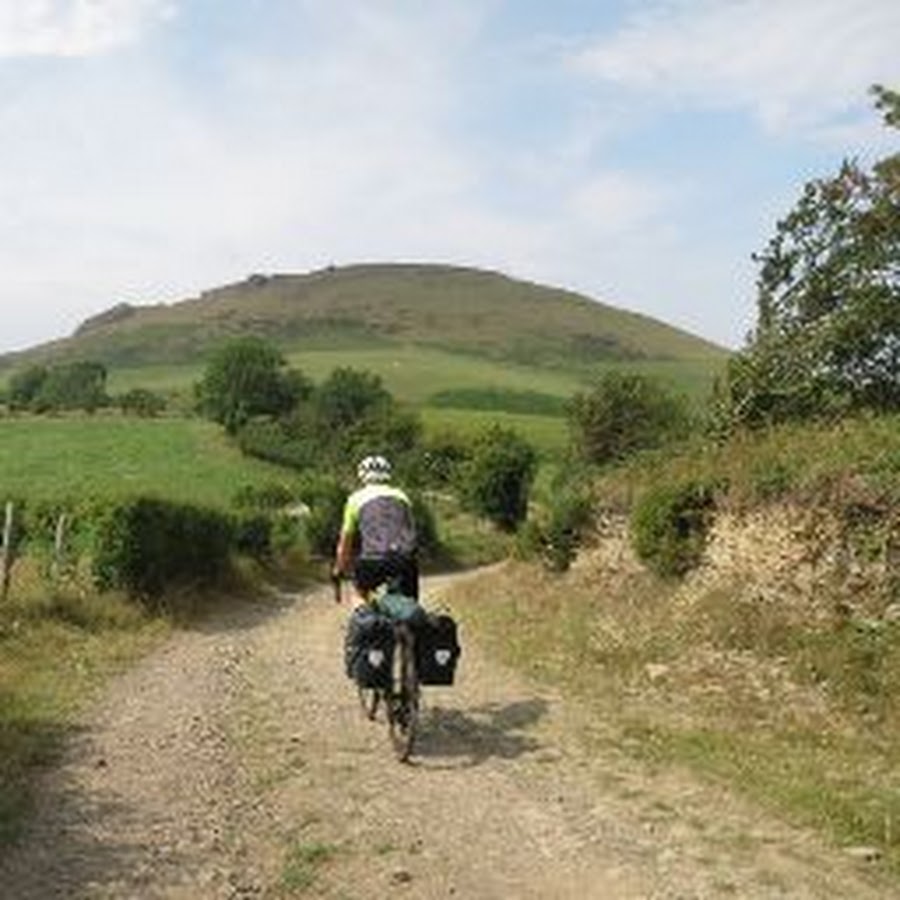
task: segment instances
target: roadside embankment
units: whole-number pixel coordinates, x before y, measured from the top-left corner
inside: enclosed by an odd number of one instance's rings
[[[900,866],[900,797],[895,780],[900,754],[900,608],[894,599],[898,560],[890,521],[860,505],[843,509],[785,504],[718,512],[709,528],[699,565],[681,579],[661,579],[635,557],[625,518],[607,516],[568,573],[556,576],[530,564],[514,563],[458,590],[457,607],[493,650],[507,662],[586,701],[594,711],[595,724],[584,740],[618,748],[660,766],[686,767],[739,790],[795,821],[818,829],[839,847],[874,859],[895,872]]]

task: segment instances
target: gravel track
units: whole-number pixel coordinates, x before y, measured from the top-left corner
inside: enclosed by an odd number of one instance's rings
[[[366,722],[342,669],[342,631],[348,613],[323,590],[270,603],[234,606],[198,628],[184,631],[112,684],[103,700],[86,714],[58,766],[44,773],[35,816],[23,842],[0,860],[0,896],[14,900],[62,898],[181,898],[193,900],[313,896],[333,898],[524,898],[859,898],[899,896],[876,884],[863,864],[821,844],[814,836],[787,827],[725,792],[677,774],[653,773],[621,755],[584,748],[603,744],[578,739],[593,727],[578,709],[485,658],[461,621],[464,650],[455,687],[426,689],[421,739],[408,766],[393,760],[384,724]],[[452,589],[453,579],[436,579],[425,586],[432,603]]]

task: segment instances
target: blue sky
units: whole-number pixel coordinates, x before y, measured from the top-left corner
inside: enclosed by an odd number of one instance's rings
[[[67,335],[83,319],[117,303],[174,302],[257,272],[296,272],[363,261],[425,261],[472,265],[580,292],[610,304],[649,315],[731,347],[740,346],[755,317],[753,252],[762,248],[809,178],[831,174],[846,155],[869,159],[898,150],[897,134],[883,129],[866,90],[874,82],[900,88],[900,2],[889,0],[382,0],[0,0],[0,353]]]

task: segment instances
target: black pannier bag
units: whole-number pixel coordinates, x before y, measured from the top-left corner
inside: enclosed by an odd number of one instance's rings
[[[349,619],[345,639],[345,669],[347,676],[355,681],[361,687],[373,688],[378,687],[388,688],[391,684],[391,672],[394,648],[394,634],[393,627],[389,619],[367,606],[361,606],[354,610]]]
[[[432,614],[427,615],[422,623],[417,623],[415,634],[415,650],[417,671],[420,683],[424,685],[453,685],[456,667],[461,651],[458,640],[456,622],[446,613]]]

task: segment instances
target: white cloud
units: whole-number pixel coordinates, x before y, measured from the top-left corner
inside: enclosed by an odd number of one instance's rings
[[[174,6],[171,0],[0,0],[0,57],[54,56],[67,57],[86,57],[102,53],[137,40],[147,26],[174,15]]]
[[[629,171],[627,155],[607,159],[604,150],[631,123],[628,93],[603,104],[557,80],[541,94],[544,70],[530,64],[496,88],[496,68],[516,58],[490,41],[472,5],[258,0],[253,9],[280,11],[260,31],[236,26],[241,17],[207,33],[187,32],[196,22],[182,14],[171,34],[198,51],[188,66],[181,54],[108,54],[87,64],[8,66],[12,76],[0,101],[0,272],[0,304],[17,303],[17,329],[25,335],[25,317],[34,316],[33,335],[61,316],[41,309],[66,309],[66,326],[117,301],[148,302],[177,299],[256,271],[291,271],[363,260],[418,260],[478,265],[581,290],[685,324],[684,316],[665,309],[676,296],[702,295],[729,278],[725,262],[709,261],[674,224],[697,194],[690,175],[652,177],[651,160],[639,153],[641,170]],[[160,1],[0,2],[0,54],[98,54],[137,39],[172,6]],[[611,56],[581,58],[597,74],[618,58],[618,79],[633,85],[641,70],[630,71],[625,33],[604,45]],[[662,41],[662,29],[682,6],[668,4],[644,23],[641,41]],[[691,58],[677,56],[674,48],[659,63],[690,71]],[[501,132],[517,124],[514,140]]]
[[[811,0],[730,0],[658,0],[651,4],[641,4],[617,33],[600,37],[571,58],[575,68],[591,76],[673,99],[703,105],[750,108],[769,131],[819,127],[836,115],[867,105],[866,90],[873,82],[896,83],[900,80],[900,5],[894,0]]]
[[[364,24],[372,42],[351,30],[349,43],[293,56],[246,51],[225,54],[213,96],[174,81],[153,59],[109,59],[100,65],[70,67],[64,77],[47,77],[23,88],[0,106],[0,132],[8,136],[0,151],[0,162],[8,176],[0,186],[0,266],[4,274],[1,296],[21,298],[25,284],[43,281],[47,259],[53,259],[53,284],[44,282],[48,296],[91,297],[98,307],[132,295],[144,300],[175,299],[198,286],[206,287],[259,270],[293,270],[353,258],[439,253],[440,241],[428,237],[435,232],[453,235],[459,200],[473,191],[469,158],[444,133],[448,87],[438,51],[410,55],[398,26]],[[423,47],[424,34],[409,34],[410,24],[403,23],[414,46]]]
[[[624,171],[598,172],[581,180],[573,190],[569,200],[571,210],[582,225],[588,228],[591,233],[599,236],[622,235],[645,227],[666,210],[673,192],[665,187]]]

